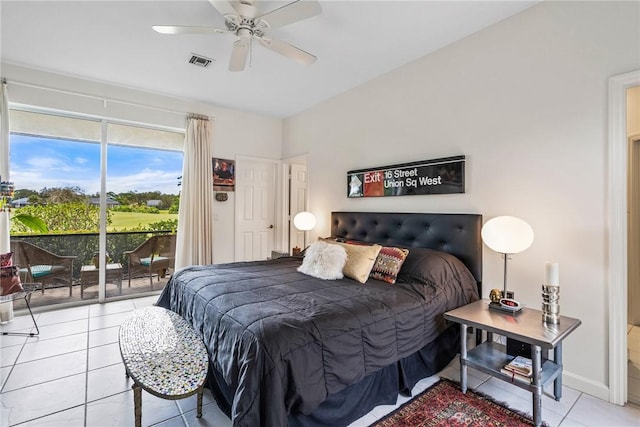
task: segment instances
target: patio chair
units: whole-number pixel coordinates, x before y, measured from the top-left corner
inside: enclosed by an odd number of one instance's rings
[[[151,289],[153,289],[153,274],[156,273],[158,280],[166,274],[166,270],[170,268],[173,269],[175,264],[175,257],[176,235],[173,234],[169,235],[160,235],[151,237],[135,249],[131,251],[125,251],[124,253],[128,258],[128,286],[131,287],[131,281],[132,277],[140,277],[149,276]]]
[[[61,256],[48,251],[25,241],[10,241],[11,252],[14,252],[14,264],[20,266],[20,274],[22,282],[41,283],[41,291],[43,294],[47,284],[63,283],[65,285],[69,286],[69,296],[72,296],[73,274],[73,261],[78,258],[75,256]]]

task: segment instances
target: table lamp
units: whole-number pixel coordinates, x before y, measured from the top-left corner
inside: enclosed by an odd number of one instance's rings
[[[491,249],[504,255],[504,281],[503,285],[502,298],[507,298],[507,261],[509,255],[521,252],[527,249],[533,243],[534,235],[532,228],[524,220],[511,216],[498,216],[486,222],[482,228],[481,235],[483,242]],[[512,304],[513,310],[521,308],[519,304],[515,300]]]
[[[315,216],[311,213],[306,211],[303,211],[296,214],[293,219],[294,225],[298,230],[305,232],[305,245],[306,243],[306,231],[312,230],[316,224],[316,220]],[[292,249],[292,255],[298,255],[302,250],[297,246]]]

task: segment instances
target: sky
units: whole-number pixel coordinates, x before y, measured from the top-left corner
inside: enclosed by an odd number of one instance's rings
[[[80,187],[87,195],[98,193],[100,189],[100,144],[62,140],[12,134],[10,138],[10,161],[11,179],[15,184],[15,189],[29,189],[38,191],[44,188],[75,186]],[[121,193],[132,191],[142,192],[151,191],[159,191],[165,194],[179,194],[178,179],[182,174],[182,152],[123,146],[107,145],[107,192]]]

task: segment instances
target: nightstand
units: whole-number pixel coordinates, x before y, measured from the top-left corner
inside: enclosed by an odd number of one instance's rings
[[[289,256],[289,253],[287,252],[272,250],[270,259],[276,259]]]
[[[556,325],[543,323],[541,311],[525,307],[518,313],[508,313],[488,309],[489,300],[480,300],[448,312],[444,314],[445,319],[460,324],[461,332],[460,367],[461,390],[466,393],[467,387],[467,367],[471,367],[497,378],[510,382],[519,387],[532,392],[533,404],[533,419],[536,426],[541,426],[541,409],[543,388],[554,380],[554,398],[559,401],[562,393],[562,341],[581,324],[580,320],[564,316],[560,316],[560,323]],[[504,345],[488,340],[468,351],[466,340],[468,326],[487,331],[489,338],[493,332],[531,345],[531,354],[533,373],[531,383],[516,381],[512,381],[512,377],[500,371],[514,357],[508,355]],[[542,352],[543,348],[547,353],[553,349],[553,360],[543,357]]]

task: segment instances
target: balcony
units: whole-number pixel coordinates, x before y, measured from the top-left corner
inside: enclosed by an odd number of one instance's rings
[[[44,290],[36,277],[33,281],[35,285],[26,285],[34,290],[30,298],[31,307],[44,307],[70,303],[95,302],[98,297],[98,286],[97,282],[98,272],[94,270],[92,258],[98,250],[99,233],[75,233],[73,234],[19,235],[10,237],[12,241],[21,240],[58,255],[78,257],[73,261],[72,284],[58,282],[45,284]],[[129,295],[138,295],[162,290],[170,277],[172,270],[161,269],[152,273],[151,286],[149,275],[134,271],[130,279],[127,251],[132,251],[153,236],[170,234],[170,231],[156,230],[158,231],[144,231],[112,232],[107,233],[107,251],[111,257],[110,263],[113,269],[107,271],[106,297],[125,297]],[[15,300],[14,305],[15,310],[26,308],[24,300]]]

